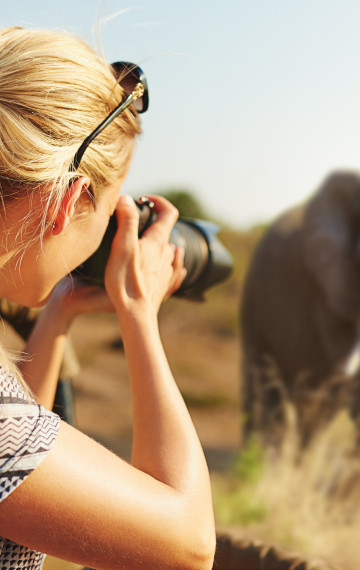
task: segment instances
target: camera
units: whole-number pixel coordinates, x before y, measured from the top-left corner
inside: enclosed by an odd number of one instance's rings
[[[211,222],[195,219],[179,218],[172,231],[169,241],[176,246],[184,246],[184,266],[187,270],[187,274],[180,288],[175,292],[174,296],[197,300],[203,300],[203,294],[210,287],[226,279],[232,271],[232,257],[217,237],[219,227]],[[116,213],[110,219],[108,226],[101,244],[94,254],[72,273],[94,284],[103,285],[106,265],[112,242],[117,229]],[[156,214],[154,210],[154,203],[148,199],[142,197],[134,201],[139,210],[139,238],[156,219]]]

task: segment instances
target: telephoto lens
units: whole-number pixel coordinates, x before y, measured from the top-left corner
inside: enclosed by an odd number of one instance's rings
[[[182,246],[184,250],[184,266],[188,272],[181,286],[174,294],[176,296],[196,300],[203,300],[205,291],[214,285],[225,280],[231,273],[233,264],[231,256],[217,237],[218,226],[210,222],[183,218],[179,218],[171,233],[170,242],[177,246]],[[94,284],[103,285],[106,265],[110,252],[112,241],[117,229],[116,213],[111,218],[103,239],[97,251],[72,273]],[[135,201],[139,211],[139,238],[156,219],[153,201],[142,197]]]

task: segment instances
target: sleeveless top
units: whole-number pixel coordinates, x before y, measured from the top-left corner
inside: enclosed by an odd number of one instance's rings
[[[13,375],[9,373],[0,367],[0,502],[10,495],[41,462],[46,456],[56,438],[59,427],[60,419],[57,415],[49,411],[29,398]],[[20,569],[41,570],[45,555],[13,542],[0,536],[0,570],[16,570]]]

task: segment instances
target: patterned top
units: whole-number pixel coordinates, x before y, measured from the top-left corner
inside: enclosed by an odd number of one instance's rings
[[[55,440],[59,426],[60,418],[29,399],[13,375],[8,373],[0,366],[0,502],[4,499],[22,483],[26,478],[41,462],[47,454]],[[40,570],[44,561],[45,555],[15,543],[5,538],[0,537],[0,570],[15,570],[19,569]]]

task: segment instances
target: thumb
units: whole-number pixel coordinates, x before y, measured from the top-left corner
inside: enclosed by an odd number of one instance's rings
[[[115,241],[120,245],[122,249],[133,249],[134,245],[138,240],[139,218],[139,212],[133,199],[128,195],[124,195],[119,198],[116,209],[118,228],[115,238]]]

